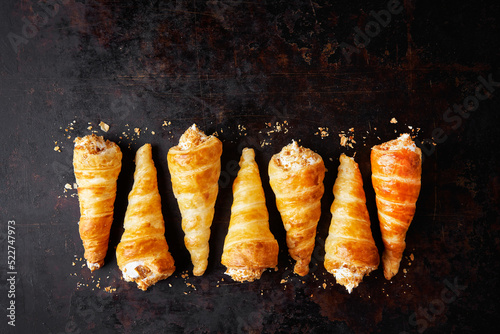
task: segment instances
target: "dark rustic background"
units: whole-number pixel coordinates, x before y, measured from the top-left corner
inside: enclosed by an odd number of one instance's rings
[[[354,45],[356,31],[375,19],[369,12],[387,9],[389,1],[122,1],[66,0],[48,2],[3,0],[0,15],[0,81],[1,123],[0,172],[1,308],[7,308],[7,221],[16,220],[16,328],[9,327],[4,312],[0,322],[0,333],[162,333],[313,333],[490,332],[498,328],[499,224],[500,187],[499,148],[500,94],[499,51],[498,2],[404,1],[402,12],[392,15],[388,26],[369,32],[375,37],[347,58],[341,48]],[[382,253],[382,246],[370,178],[369,148],[405,132],[412,132],[425,148],[421,193],[415,217],[407,236],[407,249],[398,275],[389,283],[378,269],[349,295],[324,269],[322,259],[330,218],[331,193],[340,153],[355,154],[363,175],[374,237]],[[209,265],[204,277],[193,277],[167,168],[166,153],[193,122],[208,133],[216,132],[224,144],[220,190],[212,231]],[[137,147],[152,142],[166,224],[166,237],[177,265],[175,275],[144,292],[121,280],[114,252],[120,236],[134,169],[133,158]],[[310,275],[300,279],[292,273],[281,222],[268,181],[267,166],[270,157],[293,139],[321,154],[327,167],[323,208]],[[245,284],[232,283],[219,262],[229,219],[234,165],[243,146],[255,147],[267,199],[271,228],[281,247],[278,272],[265,271],[261,280]],[[65,185],[75,182],[71,163],[73,138],[95,132],[119,143],[124,154],[106,266],[92,274],[83,266],[83,249],[78,233],[79,208],[74,189],[64,190]],[[471,101],[481,83],[480,76],[490,81],[485,98],[466,113],[446,110]],[[354,127],[354,147],[340,147],[339,134]],[[98,129],[100,120],[110,125],[108,134]],[[117,291],[104,292],[109,285]]]

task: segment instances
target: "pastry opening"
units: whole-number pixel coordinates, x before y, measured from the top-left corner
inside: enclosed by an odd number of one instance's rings
[[[123,274],[124,278],[128,281],[134,281],[138,279],[143,279],[147,277],[151,272],[149,268],[145,266],[143,261],[135,261],[127,264],[123,269]]]
[[[180,138],[177,148],[181,150],[187,150],[197,146],[207,141],[212,136],[207,136],[204,132],[199,129],[195,123],[191,127],[186,130]]]
[[[111,143],[103,138],[102,136],[98,136],[94,134],[89,135],[82,137],[77,137],[74,141],[75,145],[75,149],[81,149],[86,150],[90,154],[98,154],[103,151],[110,147]]]
[[[251,282],[255,280],[260,278],[265,269],[266,268],[249,269],[251,268],[228,268],[225,273],[226,274],[230,276],[233,280],[237,281],[242,282],[246,281]]]
[[[377,150],[392,151],[404,149],[405,149],[409,150],[413,152],[417,152],[417,147],[415,143],[411,138],[410,134],[406,133],[405,134],[401,134],[398,138],[384,143],[379,145],[375,146]]]
[[[157,282],[168,277],[172,274],[174,269],[161,274],[156,272],[151,269],[142,261],[134,261],[129,263],[123,268],[122,272],[124,280],[130,282],[134,282],[137,284],[138,288],[144,291]]]
[[[101,268],[101,263],[99,263],[89,262],[87,259],[87,266],[91,271],[92,272],[97,269]]]
[[[336,269],[331,270],[333,275],[334,275],[337,282],[342,285],[347,289],[349,293],[361,283],[365,274],[367,277],[374,268],[368,267],[350,267],[347,263],[343,263],[341,267]]]
[[[280,166],[285,169],[299,169],[299,168],[317,163],[322,159],[318,154],[311,150],[298,145],[298,143],[294,140],[292,140],[292,143],[286,146],[275,156],[275,160],[278,166]]]

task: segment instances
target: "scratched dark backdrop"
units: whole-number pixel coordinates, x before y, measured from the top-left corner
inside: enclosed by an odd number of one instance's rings
[[[498,2],[412,1],[396,4],[389,23],[377,30],[371,11],[387,10],[388,1],[132,1],[62,0],[58,3],[17,0],[3,1],[0,16],[0,125],[1,309],[0,332],[37,333],[240,333],[314,333],[487,332],[498,327],[500,169],[498,165],[500,92]],[[324,270],[322,259],[330,218],[331,193],[340,153],[356,154],[362,172],[374,237],[381,253],[382,246],[370,178],[369,147],[411,130],[425,149],[421,192],[415,217],[407,236],[407,249],[398,275],[389,283],[377,269],[350,295]],[[208,133],[216,132],[224,144],[221,184],[212,231],[209,265],[204,277],[193,277],[167,168],[166,153],[185,129],[194,122]],[[178,267],[175,275],[144,292],[121,280],[114,252],[120,236],[134,169],[133,157],[138,146],[152,142],[166,224],[166,237]],[[292,274],[281,222],[268,181],[267,166],[270,157],[293,139],[323,155],[328,171],[311,274],[301,279]],[[267,199],[271,229],[280,243],[279,270],[265,272],[260,281],[235,285],[225,273],[220,258],[230,215],[231,185],[235,175],[233,166],[243,146],[255,147]],[[74,182],[71,160],[73,138],[93,131],[119,143],[124,154],[106,266],[92,275],[82,264],[83,248],[78,234],[79,204],[74,190],[63,187]],[[7,223],[11,219],[16,221],[16,328],[7,325]],[[357,26],[363,33],[368,23],[372,37],[363,48],[355,48]],[[353,148],[340,146],[339,134],[354,128]],[[467,113],[446,110],[465,101],[473,103]],[[111,126],[107,134],[98,129],[100,120]],[[482,100],[474,100],[477,86]],[[107,285],[117,290],[107,293],[103,291]],[[436,146],[429,144],[434,132]],[[319,126],[329,135],[322,138]]]

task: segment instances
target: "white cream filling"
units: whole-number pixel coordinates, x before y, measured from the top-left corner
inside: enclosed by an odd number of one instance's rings
[[[393,142],[397,145],[391,145],[388,150],[400,150],[401,148],[405,148],[413,152],[416,152],[417,147],[413,141],[408,133],[406,133],[401,135]]]
[[[123,276],[127,281],[131,281],[140,277],[139,272],[135,269],[139,266],[145,265],[143,261],[132,261],[134,262],[127,263],[122,270]]]
[[[349,293],[351,293],[353,288],[356,287],[363,278],[364,275],[360,273],[356,273],[352,271],[347,267],[341,267],[343,268],[333,270],[333,273],[337,281],[346,280],[350,283],[344,284]]]
[[[279,157],[281,164],[285,169],[288,169],[293,167],[299,158],[298,155],[300,152],[298,144],[296,141],[292,140],[292,143],[287,146],[286,148],[289,153],[290,151],[290,154],[280,154]]]
[[[187,136],[181,136],[178,146],[181,150],[186,150],[192,147],[192,143],[188,138]],[[198,134],[199,134],[200,141],[202,142],[206,141],[209,137],[207,136],[197,128],[196,124],[194,124],[187,130],[191,130],[194,131]]]
[[[90,263],[88,260],[87,262],[87,267],[92,271],[100,268],[100,264],[98,263]]]
[[[312,165],[318,163],[318,158],[317,154],[306,148],[300,147],[296,141],[292,140],[292,143],[284,147],[278,155],[279,164],[282,168],[292,170],[299,170],[303,168],[307,165]]]
[[[262,274],[265,269],[257,269],[253,270],[241,268],[228,268],[225,273],[226,274],[232,277],[233,277],[244,280],[244,279],[253,278],[259,278]]]
[[[317,159],[313,157],[309,157],[307,160],[308,164],[311,165],[315,163],[316,163]]]
[[[84,148],[89,145],[93,145],[94,146],[100,150],[104,150],[107,148],[106,143],[106,142],[99,137],[97,137],[97,140],[93,140],[93,136],[85,136],[85,137],[78,139],[75,143],[75,148]]]

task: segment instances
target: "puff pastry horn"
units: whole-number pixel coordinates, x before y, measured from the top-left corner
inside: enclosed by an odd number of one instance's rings
[[[84,257],[87,261],[87,265],[91,271],[98,269],[103,265],[107,250],[111,225],[113,221],[114,204],[116,195],[117,181],[121,168],[122,152],[115,143],[93,134],[75,139],[73,162],[75,176],[78,187],[79,203],[81,215],[79,223],[79,230],[85,251]]]
[[[269,217],[265,202],[265,197],[257,164],[254,159],[255,154],[253,149],[244,148],[239,164],[240,169],[233,185],[233,201],[229,227],[225,240],[221,263],[227,267],[226,274],[230,275],[233,280],[241,282],[248,281],[253,281],[260,278],[263,271],[267,268],[273,268],[277,266],[279,247],[277,242],[269,228]]]
[[[150,144],[145,144],[136,152],[136,169],[134,175],[134,185],[128,197],[128,205],[124,221],[124,232],[116,250],[117,262],[125,280],[131,282],[136,282],[138,287],[143,290],[168,277],[175,271],[174,260],[171,255],[164,235],[165,231],[164,222],[161,207],[161,200],[157,183],[157,172],[152,157],[152,149]]]
[[[323,180],[325,175],[325,167],[321,156],[307,148],[299,147],[296,141],[292,141],[292,143],[284,147],[280,153],[276,154],[271,158],[268,169],[271,187],[276,195],[276,204],[281,215],[286,232],[286,239],[289,252],[291,256],[296,262],[294,272],[302,276],[306,275],[309,271],[309,265],[314,248],[317,225],[321,215],[321,198],[324,192]]]
[[[218,182],[221,168],[220,159],[222,152],[222,142],[214,136],[207,136],[193,124],[181,137],[178,145],[171,148],[168,153],[168,166],[171,176],[173,190],[182,216],[182,227],[185,234],[184,242],[190,254],[193,265],[193,274],[197,276],[203,275],[208,264],[210,229],[214,214],[214,207],[218,192]]]
[[[371,153],[372,182],[376,195],[376,201],[382,237],[385,248],[382,257],[385,278],[389,280],[398,272],[400,263],[405,246],[405,237],[415,212],[421,185],[421,170],[422,156],[421,151],[415,144],[408,134],[403,134],[399,138],[373,147]]]
[[[331,207],[332,218],[328,236],[325,243],[325,269],[334,275],[337,282],[345,287],[350,294],[352,289],[357,287],[364,277],[379,266],[379,254],[372,235],[361,174],[357,163],[352,158],[342,154],[340,158],[340,164],[338,170],[338,175],[333,188],[334,200]]]

